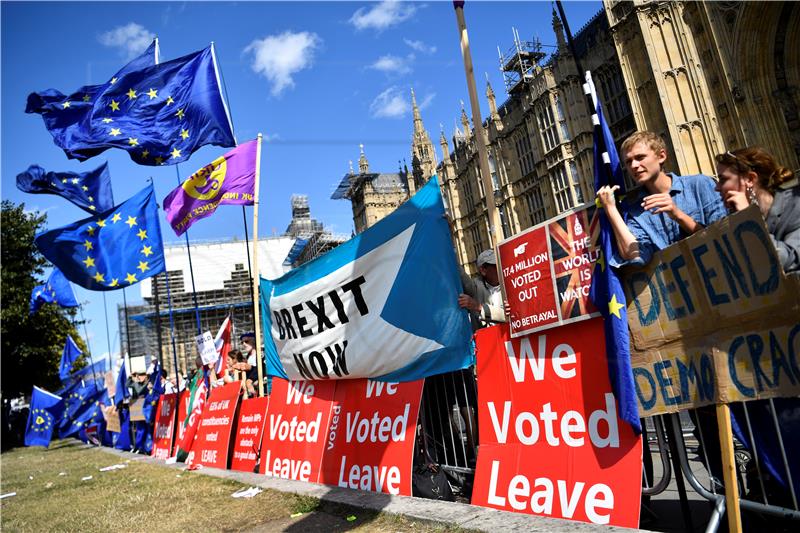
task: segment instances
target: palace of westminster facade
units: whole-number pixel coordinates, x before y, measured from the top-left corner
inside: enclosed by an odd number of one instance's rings
[[[668,170],[683,174],[715,174],[714,154],[749,145],[762,145],[789,169],[800,167],[800,2],[700,2],[603,0],[604,9],[575,34],[575,49],[583,68],[591,71],[606,118],[617,144],[636,130],[652,130],[663,135],[669,146]],[[500,211],[504,235],[508,237],[593,199],[592,131],[582,87],[560,20],[553,12],[553,28],[559,48],[546,60],[537,43],[520,41],[516,33],[513,49],[501,57],[508,99],[498,107],[492,87],[487,82],[486,91],[490,114],[484,118],[494,201]],[[461,124],[450,140],[440,133],[441,162],[424,126],[412,92],[413,130],[411,149],[412,167],[393,174],[371,173],[362,148],[358,174],[350,170],[332,197],[351,200],[356,233],[366,229],[405,201],[434,174],[438,175],[445,207],[453,222],[453,239],[460,264],[473,275],[477,255],[489,246],[486,197],[480,176],[473,130],[462,105]]]

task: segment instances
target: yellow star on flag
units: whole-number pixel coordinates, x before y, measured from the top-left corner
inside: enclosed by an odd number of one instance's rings
[[[109,118],[103,118],[102,121],[104,123],[109,123],[113,122],[113,119]]]
[[[163,162],[163,158],[159,156],[155,158],[155,161],[157,165],[161,165]]]
[[[94,234],[95,228],[92,226],[88,226],[87,229],[87,233],[91,236],[95,235]]]
[[[129,228],[131,228],[136,225],[137,225],[136,217],[130,216],[129,215],[125,223],[129,225]]]
[[[137,94],[135,90],[132,88],[126,93],[130,101],[137,98]]]
[[[117,221],[121,220],[121,216],[120,213],[117,213],[113,215],[111,220],[113,224],[114,223],[119,222]]]
[[[68,101],[66,101],[62,103],[62,108],[65,109],[69,108],[70,106],[70,102]]]
[[[82,99],[85,102],[89,102],[90,100],[90,96],[87,94],[85,94]]]
[[[115,77],[114,77],[110,80],[110,84],[112,84],[112,85],[116,83],[118,79]]]
[[[148,257],[153,254],[151,247],[152,246],[146,246],[146,245],[142,247],[141,253],[147,257]]]
[[[121,134],[121,130],[118,128],[112,128],[110,131],[110,135],[114,137],[118,136]]]
[[[135,274],[128,273],[126,276],[126,281],[129,285],[138,281],[135,275]]]
[[[109,286],[114,287],[118,286],[118,279],[116,278],[112,278],[112,280],[109,285]]]
[[[78,184],[79,182],[78,178],[73,178],[72,181],[73,184]]]
[[[609,302],[608,306],[609,312],[609,316],[613,314],[618,318],[622,318],[619,312],[625,306],[618,302],[615,293]]]
[[[85,247],[86,251],[92,250],[93,249],[93,245],[90,241],[86,240],[85,241],[83,245]]]
[[[178,110],[175,115],[181,120],[184,118],[184,111],[182,108]]]
[[[114,111],[118,111],[120,110],[119,103],[116,101],[112,99],[111,103],[109,104],[113,112]]]
[[[141,156],[142,159],[147,159],[147,158],[149,155],[149,151],[146,149],[142,151]]]
[[[148,264],[148,262],[144,262],[140,261],[138,267],[137,267],[142,273],[149,269]]]
[[[172,152],[171,151],[172,158],[177,158],[181,157],[181,152],[179,149],[175,148],[174,148]]]
[[[95,266],[94,260],[91,256],[87,256],[87,258],[86,259],[82,261],[86,266],[87,269]]]
[[[90,205],[89,208],[90,210],[94,210],[96,209],[94,205]]]
[[[66,184],[68,180],[65,178],[63,180],[62,178],[62,183]]]
[[[136,146],[139,144],[137,138],[129,138],[128,140],[128,144],[131,146]]]
[[[170,105],[174,103],[174,99],[170,96],[168,96],[165,105]]]
[[[103,228],[101,227],[105,227],[105,220],[101,219],[97,221],[97,226]]]
[[[181,136],[184,140],[185,139],[189,137],[189,133],[188,130],[184,129],[182,129],[181,132]]]
[[[103,282],[105,281],[104,276],[104,275],[99,272],[97,272],[94,277],[94,280],[99,283]]]
[[[88,187],[84,185],[83,187],[82,185],[82,190],[86,192],[87,190],[88,192]]]
[[[92,196],[88,196],[88,200],[91,202],[93,202],[93,198]]]
[[[137,232],[137,236],[141,239],[139,240],[145,240],[143,239],[147,238],[147,234],[146,230],[142,229],[141,229]]]
[[[157,97],[157,90],[156,90],[152,88],[147,92],[147,94],[151,100]]]
[[[604,255],[602,250],[600,250],[599,253],[598,257],[597,262],[601,267],[601,272],[605,270],[606,266]]]

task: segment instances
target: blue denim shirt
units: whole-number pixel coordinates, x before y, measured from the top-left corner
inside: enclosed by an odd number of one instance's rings
[[[653,214],[643,209],[641,203],[648,194],[645,188],[641,188],[633,199],[627,201],[625,221],[629,229],[639,244],[639,257],[628,261],[622,259],[616,248],[609,264],[615,267],[626,265],[644,265],[650,261],[654,253],[680,240],[688,235],[682,231],[678,223],[670,218],[666,213]],[[719,194],[715,190],[716,184],[712,178],[703,174],[684,176],[668,173],[672,179],[670,194],[677,207],[701,225],[707,226],[726,216],[727,212]]]

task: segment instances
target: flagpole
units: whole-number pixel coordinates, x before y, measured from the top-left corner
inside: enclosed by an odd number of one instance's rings
[[[460,45],[463,59],[472,115],[472,119],[479,163],[481,178],[483,186],[489,225],[489,235],[490,245],[495,251],[496,264],[498,273],[502,281],[502,266],[498,247],[499,243],[503,239],[501,223],[498,210],[495,204],[494,191],[488,160],[488,153],[476,87],[468,34],[463,10],[464,6],[464,1],[454,1],[453,5],[455,10],[460,39]],[[500,285],[503,300],[506,300],[504,285],[501,281]]]
[[[246,244],[248,272],[250,281],[250,289],[251,301],[255,302],[255,299],[253,291],[253,276],[251,266],[251,259],[250,246],[248,234],[247,218],[246,215],[245,207],[243,204],[242,209],[244,228],[244,232]],[[255,331],[255,313],[253,316],[253,331]],[[255,253],[257,254],[257,244]],[[256,175],[256,181],[258,178],[256,173]],[[260,144],[259,147],[260,150]]]
[[[128,310],[125,286],[122,290],[123,297],[124,315],[126,334],[127,354],[130,358],[131,350],[131,340],[129,323]],[[123,356],[123,365],[124,363],[124,354]]]
[[[190,278],[192,286],[192,294],[195,311],[197,329],[198,335],[202,334],[200,315],[197,298],[195,282],[193,270],[193,266],[189,242],[188,229],[184,233],[185,238],[188,260],[189,262]],[[178,184],[180,187],[181,181],[178,165],[175,165]]]
[[[108,361],[109,370],[111,370],[111,344],[109,324],[106,294],[104,290],[103,292],[104,313],[105,319],[106,333],[107,337]]]
[[[253,271],[255,275],[252,277],[255,336],[255,345],[257,365],[259,394],[260,398],[264,396],[263,374],[263,368],[261,348],[260,302],[259,293],[259,287],[260,277],[258,267],[258,213],[259,201],[260,167],[262,135],[260,132],[257,139],[257,145],[253,207],[254,211],[253,217],[254,217],[253,229],[254,234],[253,241],[254,248],[253,255]]]
[[[154,297],[155,315],[156,333],[157,337],[158,361],[160,367],[163,367],[163,352],[162,335],[160,316],[160,306],[158,285],[157,280],[157,276],[152,277],[152,284]],[[167,275],[165,269],[165,277]]]
[[[92,359],[92,351],[85,320],[83,312],[83,305],[79,303],[79,310],[81,315],[81,319],[83,323],[85,337],[86,341],[87,349],[89,353],[89,362],[90,366],[93,376],[95,383],[97,380]]]

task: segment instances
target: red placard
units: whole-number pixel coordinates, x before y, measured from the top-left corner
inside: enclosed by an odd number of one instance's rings
[[[641,440],[628,425],[619,419],[608,376],[602,319],[594,319],[511,340],[506,325],[481,330],[476,334],[478,374],[480,448],[471,503],[507,510],[619,526],[634,527],[638,525],[641,488]]]
[[[228,454],[232,431],[241,388],[241,382],[234,382],[212,389],[205,405],[195,439],[191,449],[192,459],[187,461],[210,467],[225,469],[227,465]]]
[[[184,423],[188,415],[188,405],[190,398],[188,389],[185,389],[179,393],[178,408],[177,410],[178,422],[176,434],[173,444],[173,456],[177,451],[177,447],[183,436],[185,430]]]
[[[336,385],[336,381],[288,381],[274,377],[264,433],[262,440],[262,448],[259,472],[275,477],[314,482],[318,481]]]
[[[499,248],[502,267],[502,279],[510,309],[510,329],[512,338],[522,335],[590,318],[598,315],[588,296],[594,264],[598,257],[597,241],[599,228],[596,207],[590,206],[578,209],[527,230],[500,243]]]
[[[174,431],[174,425],[176,412],[177,394],[162,394],[159,399],[157,407],[153,438],[153,445],[151,455],[156,458],[166,460],[170,455],[173,443]]]
[[[378,382],[364,379],[338,381],[332,410],[330,426],[325,443],[321,483],[343,487],[402,495],[411,495],[411,478],[415,430],[424,380],[401,383]]]
[[[245,399],[241,403],[234,443],[234,448],[230,469],[247,472],[254,472],[260,448],[262,436],[266,420],[269,401],[269,397]]]

